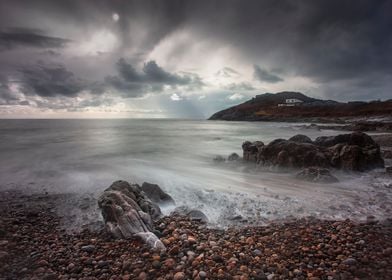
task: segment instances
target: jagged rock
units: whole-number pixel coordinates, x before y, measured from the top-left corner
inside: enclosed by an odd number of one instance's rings
[[[166,205],[173,204],[174,206],[175,202],[174,199],[168,194],[161,189],[157,184],[153,184],[146,182],[144,182],[141,187],[142,190],[152,202],[156,203],[160,205]]]
[[[139,185],[135,184],[130,184],[125,181],[116,181],[108,188],[103,192],[98,201],[99,208],[101,209],[106,228],[115,238],[129,238],[135,236],[137,236],[143,240],[146,244],[151,245],[151,248],[158,250],[164,250],[164,245],[152,231],[154,230],[152,219],[160,216],[160,211],[159,207],[148,199],[143,193]]]
[[[203,222],[208,222],[208,217],[201,211],[196,209],[192,209],[186,206],[179,206],[181,207],[176,207],[172,213],[173,214],[177,214],[187,216],[192,220],[199,220]]]
[[[357,171],[363,171],[375,168],[380,168],[384,166],[384,162],[381,156],[379,145],[369,136],[361,132],[353,132],[355,133],[326,137],[319,137],[313,142],[307,137],[303,135],[296,135],[288,140],[282,139],[275,139],[267,145],[261,144],[257,144],[263,142],[244,142],[242,146],[244,156],[244,160],[257,162],[262,165],[269,165],[281,167],[306,168],[307,167],[321,167],[325,168],[330,167],[341,169]]]
[[[329,170],[325,168],[321,168],[311,167],[303,170],[299,173],[296,176],[296,178],[308,181],[320,183],[332,183],[339,182],[337,178],[331,174]]]
[[[352,132],[354,133],[346,134],[342,134],[335,136],[324,136],[318,137],[314,140],[315,145],[327,147],[331,147],[337,144],[354,145],[361,146],[359,147],[374,146],[378,146],[374,140],[368,135],[364,133],[360,132]]]
[[[379,145],[367,134],[360,132],[353,132],[355,133],[339,135],[334,137],[320,137],[315,140],[320,146],[327,147],[327,152],[330,156],[331,165],[334,167],[346,170],[363,171],[371,169],[384,167],[384,161],[381,154]]]
[[[289,137],[289,141],[291,141],[301,143],[313,143],[312,141],[308,136],[300,134],[298,134],[294,136],[290,138]]]
[[[257,155],[259,151],[264,145],[265,144],[261,141],[257,141],[253,142],[245,141],[242,145],[243,152],[243,156],[244,160],[249,161],[257,161]]]
[[[228,156],[228,161],[235,161],[239,159],[240,157],[237,153],[233,153]]]
[[[328,165],[328,160],[326,159],[324,154],[319,147],[309,143],[300,143],[282,139],[277,139],[262,148],[259,152],[257,158],[257,163],[264,165],[271,165],[281,167],[293,167],[298,168],[314,166],[327,167]]]

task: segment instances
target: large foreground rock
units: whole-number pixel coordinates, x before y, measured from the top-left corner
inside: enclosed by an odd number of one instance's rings
[[[276,139],[267,145],[260,141],[251,143],[247,141],[242,145],[243,151],[243,158],[247,161],[253,161],[261,165],[265,165],[283,167],[304,168],[309,167],[321,167],[326,168],[330,167],[347,170],[358,171],[364,171],[375,168],[381,168],[385,165],[380,152],[380,147],[371,137],[364,133],[360,132],[327,137],[319,137],[314,141],[303,135],[298,135],[294,136],[288,140],[282,139]]]
[[[165,246],[163,244],[153,232],[154,230],[152,219],[158,218],[161,215],[160,208],[149,199],[146,196],[142,191],[139,185],[135,184],[130,184],[125,181],[116,181],[108,188],[103,192],[98,201],[107,230],[116,238],[128,238],[136,236],[142,239],[146,244],[152,248],[160,251],[165,250]]]

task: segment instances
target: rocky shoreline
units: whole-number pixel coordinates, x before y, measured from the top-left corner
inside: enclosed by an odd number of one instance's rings
[[[170,215],[162,216],[160,207],[168,204],[175,205],[174,199],[157,185],[148,183],[140,185],[117,180],[98,197],[83,198],[80,194],[69,194],[29,193],[21,191],[0,191],[0,279],[82,279],[86,280],[103,279],[162,279],[268,279],[392,279],[392,219],[377,221],[375,217],[369,215],[365,221],[320,219],[320,215],[298,218],[286,217],[282,220],[273,220],[265,225],[235,223],[223,229],[211,227],[206,223],[207,218],[200,210],[177,206]],[[296,178],[321,182],[338,182],[324,167],[339,168],[356,172],[384,166],[380,147],[366,134],[357,132],[350,134],[319,138],[313,141],[304,135],[296,135],[288,140],[278,139],[266,145],[261,142],[245,142],[243,146],[243,162],[238,155],[229,155],[228,161],[285,167],[305,168]],[[77,201],[81,210],[95,205],[94,214],[102,213],[103,222],[88,223],[74,231],[68,228],[67,219],[77,219],[75,215],[67,217],[61,208],[68,201]],[[389,176],[388,167],[384,176]]]
[[[301,125],[302,128],[309,129],[317,129],[319,130],[326,129],[342,131],[350,131],[373,132],[392,132],[392,122],[388,121],[383,122],[381,121],[370,121],[358,120],[352,119],[354,120],[345,120],[347,121],[341,120],[332,124],[328,124],[327,122],[319,121],[318,124],[313,123],[309,125]],[[332,121],[328,122],[331,123]]]
[[[288,220],[262,227],[231,227],[226,230],[208,228],[204,223],[185,216],[175,215],[164,217],[154,222],[155,227],[160,233],[160,239],[168,250],[159,253],[136,239],[114,239],[103,230],[94,230],[84,229],[78,233],[68,233],[62,226],[61,219],[54,210],[58,202],[64,199],[64,195],[34,194],[30,195],[14,192],[2,193],[0,205],[1,217],[0,279],[169,279],[363,279],[390,279],[392,275],[392,225],[390,221],[380,222],[370,219],[365,223],[356,223],[352,221],[334,221],[318,220],[313,218]]]

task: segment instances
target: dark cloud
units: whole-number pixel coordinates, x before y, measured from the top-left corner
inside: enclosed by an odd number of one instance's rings
[[[336,0],[324,1],[302,0],[295,1],[255,0],[242,1],[232,0],[174,0],[170,1],[150,0],[109,1],[103,0],[75,0],[63,1],[41,0],[32,1],[22,0],[5,0],[0,2],[0,50],[10,50],[23,47],[23,54],[18,53],[11,59],[8,52],[0,52],[0,73],[25,63],[26,58],[31,63],[38,59],[36,55],[47,63],[54,60],[67,66],[73,73],[62,66],[59,71],[51,65],[24,69],[19,72],[23,92],[28,95],[76,97],[83,89],[95,94],[102,94],[109,88],[121,92],[124,96],[133,97],[143,96],[147,92],[159,92],[166,87],[186,87],[192,90],[204,87],[200,76],[190,73],[171,73],[158,65],[172,65],[176,57],[197,54],[189,59],[197,63],[198,55],[202,58],[211,56],[210,52],[197,53],[198,44],[211,43],[211,54],[217,49],[233,49],[234,57],[223,58],[226,63],[233,62],[248,67],[254,65],[254,74],[257,79],[272,85],[281,82],[276,86],[284,86],[294,76],[313,83],[308,86],[318,92],[307,92],[313,95],[321,93],[327,98],[335,98],[344,100],[386,98],[390,96],[392,65],[392,1],[357,0]],[[116,47],[109,50],[98,48],[96,57],[67,55],[77,53],[79,43],[84,43],[97,32],[106,31],[116,38]],[[189,40],[168,43],[158,64],[153,61],[147,62],[141,69],[133,67],[148,58],[152,50],[178,33],[189,34]],[[215,75],[235,80],[225,89],[240,90],[252,90],[253,86],[236,81],[247,69],[224,67]],[[14,96],[7,85],[0,86],[3,100]],[[112,18],[113,13],[119,14],[119,20],[114,22]],[[80,77],[92,79],[95,83],[86,83]],[[68,53],[63,50],[71,45],[73,51]],[[9,29],[8,26],[20,26],[25,28]],[[191,69],[197,69],[198,65],[186,65]],[[270,71],[283,68],[282,72]],[[183,69],[182,65],[176,65],[177,69]]]
[[[20,83],[22,92],[26,95],[37,95],[43,97],[51,97],[58,96],[73,97],[77,96],[80,92],[87,88],[86,84],[80,79],[74,76],[74,74],[66,69],[63,65],[36,65],[34,66],[30,66],[19,70],[20,76]]]
[[[283,79],[277,75],[270,72],[265,69],[263,69],[257,65],[254,65],[254,78],[262,82],[275,83],[283,81]]]
[[[56,37],[52,37],[44,35],[43,31],[38,29],[20,28],[10,28],[4,31],[0,31],[0,50],[7,50],[22,47],[47,48],[61,48],[65,46],[70,40],[65,39]]]
[[[186,86],[189,88],[199,88],[204,85],[201,79],[198,75],[190,73],[184,73],[181,75],[167,72],[154,61],[150,61],[144,64],[142,72],[138,72],[134,67],[123,58],[120,58],[116,64],[118,75],[105,77],[106,84],[113,87],[117,90],[124,93],[124,96],[129,97],[139,97],[148,92],[153,92],[162,90],[163,86],[167,85],[173,88],[180,86]]]
[[[131,64],[127,62],[124,58],[120,58],[116,64],[118,73],[119,73],[119,76],[124,80],[131,83],[134,82],[141,82],[143,79],[141,74],[137,72]]]
[[[109,76],[105,78],[105,83],[104,87],[112,87],[116,90],[120,92],[126,97],[140,97],[146,94],[146,93],[150,87],[149,87],[142,83],[134,82],[130,82],[118,76]]]
[[[183,85],[190,84],[192,81],[191,77],[184,75],[186,76],[181,76],[174,74],[172,74],[164,70],[163,68],[159,67],[155,61],[150,61],[146,63],[145,62],[143,69],[144,74],[145,72],[145,79],[149,82],[156,83],[160,83],[170,85]]]
[[[3,1],[0,7],[3,25],[9,22],[16,24],[19,15],[29,11],[30,17],[20,17],[25,21],[39,23],[38,13],[44,15],[50,20],[68,24],[72,23],[81,28],[111,28],[118,36],[122,44],[121,49],[130,46],[139,46],[141,52],[148,52],[167,35],[183,28],[189,27],[205,39],[221,40],[222,45],[232,44],[257,64],[268,59],[268,68],[282,67],[299,75],[309,76],[320,81],[328,81],[338,79],[348,79],[359,76],[366,77],[368,73],[392,71],[392,55],[390,51],[392,44],[392,18],[390,14],[392,2],[387,0],[359,0],[354,4],[349,0],[314,1],[310,0],[289,1],[258,0],[240,1],[233,0],[209,1],[176,0],[172,1],[147,0],[143,1],[116,1],[94,0],[52,1],[48,0],[28,1]],[[120,19],[115,26],[109,25],[113,12],[119,13]],[[136,36],[139,32],[144,36]],[[187,48],[181,51],[186,52]]]
[[[170,73],[166,71],[161,67],[157,65],[156,61],[149,61],[143,65],[142,73],[138,73],[134,67],[123,58],[120,58],[116,64],[118,73],[121,78],[127,82],[132,83],[147,83],[154,84],[152,83],[171,85],[184,85],[188,84],[192,82],[192,78],[188,75],[184,75],[182,76],[175,74]]]

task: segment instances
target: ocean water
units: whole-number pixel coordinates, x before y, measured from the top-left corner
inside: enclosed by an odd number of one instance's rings
[[[263,122],[234,122],[191,120],[163,120],[118,119],[114,120],[0,120],[0,189],[26,189],[37,192],[62,193],[76,193],[83,197],[89,196],[96,197],[115,180],[125,180],[136,183],[150,182],[158,184],[174,198],[178,206],[185,205],[200,209],[206,213],[212,224],[228,225],[232,218],[239,215],[250,222],[265,222],[290,216],[298,217],[310,215],[321,218],[343,219],[347,218],[364,219],[371,214],[381,219],[391,215],[391,181],[377,176],[376,171],[368,173],[349,173],[334,172],[341,182],[334,184],[316,184],[295,180],[295,170],[282,172],[260,168],[250,164],[227,162],[219,163],[212,161],[217,155],[225,157],[234,152],[242,155],[241,144],[246,140],[261,140],[266,143],[276,138],[288,138],[298,133],[305,134],[313,139],[321,135],[336,135],[337,131],[305,129],[299,124]],[[89,219],[99,219],[94,208],[89,210]],[[173,209],[163,209],[166,214]],[[79,216],[82,212],[73,214]]]

